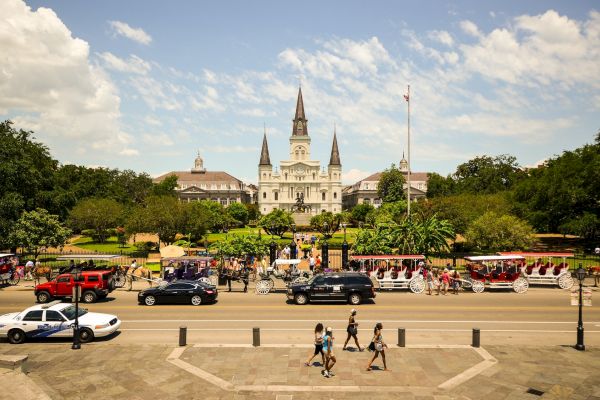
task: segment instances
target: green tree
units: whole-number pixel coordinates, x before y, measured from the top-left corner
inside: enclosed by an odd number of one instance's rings
[[[321,212],[323,213],[313,216],[310,220],[310,224],[313,229],[321,233],[326,239],[330,239],[334,233],[338,231],[342,222],[344,222],[342,214],[334,214],[331,212]]]
[[[248,210],[245,205],[236,202],[229,205],[226,209],[227,214],[234,220],[237,221],[240,226],[244,226],[248,224],[249,214]]]
[[[145,208],[145,223],[152,233],[156,233],[160,241],[168,245],[175,241],[175,236],[179,233],[185,233],[187,226],[185,207],[177,198],[166,195],[164,196],[150,196],[146,199]]]
[[[269,248],[269,241],[260,238],[254,235],[234,235],[228,239],[213,243],[210,248],[214,251],[218,251],[221,255],[226,256],[244,257],[249,256],[256,256],[260,257],[268,254]]]
[[[60,223],[58,216],[50,214],[45,209],[37,209],[32,211],[25,211],[19,219],[14,225],[10,233],[9,240],[13,245],[23,247],[37,259],[42,248],[55,247],[63,247],[72,232]]]
[[[0,122],[0,186],[2,190],[0,194],[0,248],[9,247],[8,238],[11,227],[20,217],[23,211],[31,211],[38,207],[42,207],[53,200],[48,196],[43,196],[45,192],[52,190],[52,177],[59,163],[52,159],[46,146],[34,140],[32,132],[12,128],[12,121]]]
[[[284,210],[276,209],[264,216],[259,220],[259,224],[269,235],[273,235],[281,237],[288,231],[291,229],[291,225],[295,222],[294,221],[290,213]]]
[[[206,222],[208,229],[214,232],[221,232],[236,224],[236,220],[229,215],[221,204],[215,201],[207,200],[203,200],[197,203],[199,207],[203,209],[202,213],[206,216]]]
[[[367,204],[361,203],[363,204],[359,204],[352,208],[351,213],[351,220],[354,225],[358,225],[359,222],[366,222],[366,218],[369,213],[375,209],[371,204]]]
[[[207,233],[209,226],[209,214],[207,209],[199,202],[192,202],[190,203],[184,204],[186,215],[186,226],[185,231],[191,234],[191,240],[197,242]]]
[[[490,194],[511,189],[516,182],[524,176],[523,171],[517,163],[515,156],[505,155],[501,155],[494,157],[484,156],[477,157],[465,163],[459,165],[454,175],[455,184],[457,192],[463,193],[480,194]]]
[[[573,219],[565,223],[559,227],[559,231],[564,234],[573,234],[584,238],[589,241],[596,239],[600,234],[600,219],[595,214],[584,212],[582,216]]]
[[[261,216],[258,204],[245,204],[246,209],[247,207],[248,213],[248,217],[249,221],[259,222],[258,221]]]
[[[435,173],[428,173],[427,190],[427,198],[431,198],[444,196],[448,196],[454,194],[456,190],[456,184],[451,176],[444,177],[439,174]]]
[[[123,210],[123,206],[116,201],[111,199],[101,198],[91,198],[80,201],[71,211],[68,218],[68,224],[72,229],[80,231],[86,229],[90,229],[95,231],[94,240],[103,244],[110,235],[109,229],[114,229],[122,222]]]
[[[357,234],[355,241],[352,247],[353,254],[362,255],[369,255],[392,254],[392,247],[391,245],[392,241],[389,227],[380,225],[372,229],[360,229]]]
[[[500,251],[525,250],[529,248],[534,244],[535,240],[532,227],[525,221],[511,215],[499,215],[493,212],[487,212],[476,220],[470,225],[466,235],[467,240],[476,247],[482,250],[491,251]]]
[[[405,199],[404,185],[405,181],[402,173],[393,163],[389,168],[382,172],[378,185],[378,195],[382,202],[396,202]]]
[[[177,175],[173,174],[168,176],[163,180],[159,183],[155,184],[152,189],[152,195],[157,196],[176,196],[175,190],[178,185],[178,179]]]

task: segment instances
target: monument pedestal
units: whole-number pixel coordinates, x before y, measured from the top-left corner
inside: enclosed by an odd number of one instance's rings
[[[294,212],[293,211],[292,216],[297,227],[298,226],[309,226],[310,224],[310,220],[313,215],[309,213],[304,213]]]

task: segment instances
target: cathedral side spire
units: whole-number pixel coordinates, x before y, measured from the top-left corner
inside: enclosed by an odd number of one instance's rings
[[[259,165],[262,165],[271,166],[270,158],[269,153],[267,140],[266,133],[266,127],[264,133],[262,147]]]
[[[299,87],[295,117],[293,121],[293,125],[292,136],[308,136],[307,123],[305,116],[301,87]]]
[[[329,164],[331,166],[341,166],[340,156],[339,153],[336,134],[336,130],[334,127],[334,134],[332,147],[330,159]]]

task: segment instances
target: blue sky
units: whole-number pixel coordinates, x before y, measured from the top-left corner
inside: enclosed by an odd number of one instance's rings
[[[298,85],[301,80],[314,158],[327,164],[335,123],[346,184],[397,163],[406,149],[406,104],[403,99],[407,84],[411,85],[412,170],[452,173],[457,165],[477,155],[513,154],[524,167],[592,141],[600,126],[600,14],[594,1],[541,1],[461,2],[335,1],[221,1],[217,2],[111,1],[94,2],[5,0],[0,22],[0,54],[4,54],[0,77],[0,119],[12,119],[18,128],[31,129],[61,162],[145,171],[152,175],[191,168],[199,150],[209,170],[224,170],[247,182],[255,182],[264,123],[273,164],[286,159]]]

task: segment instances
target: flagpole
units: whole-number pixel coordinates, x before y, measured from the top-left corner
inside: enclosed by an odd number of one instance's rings
[[[407,215],[410,220],[410,210],[411,200],[410,196],[411,188],[411,165],[410,160],[411,162],[410,141],[410,85],[408,85],[408,89],[407,94],[405,97],[408,105],[407,124],[407,129],[408,133],[407,135],[408,143],[407,147],[408,157],[408,164],[407,185]]]

